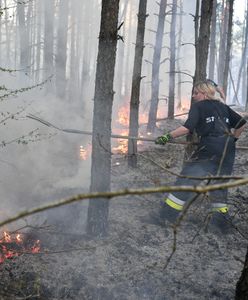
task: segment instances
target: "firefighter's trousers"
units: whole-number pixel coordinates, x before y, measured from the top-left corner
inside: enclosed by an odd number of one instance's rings
[[[203,183],[203,180],[188,178],[187,177],[202,177],[220,175],[231,175],[235,157],[235,143],[232,137],[206,137],[201,139],[199,147],[190,160],[184,163],[183,168],[180,174],[186,177],[179,177],[174,184],[180,186],[185,185],[199,185]],[[197,194],[192,192],[174,192],[165,197],[165,202],[171,207],[179,211],[182,210],[185,203],[193,198]],[[212,210],[224,213],[228,211],[227,200],[227,189],[209,192],[209,197],[211,202]],[[217,183],[223,183],[224,180],[215,181],[211,180],[210,184]]]

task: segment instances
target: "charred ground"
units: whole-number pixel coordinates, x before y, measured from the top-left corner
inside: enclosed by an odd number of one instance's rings
[[[0,299],[65,299],[158,299],[234,299],[236,283],[241,273],[247,248],[247,186],[232,188],[229,192],[229,201],[231,205],[231,214],[235,216],[235,225],[239,230],[225,236],[216,233],[210,228],[206,231],[203,224],[204,215],[203,211],[204,203],[200,202],[191,209],[185,220],[178,230],[176,250],[168,266],[164,268],[173,247],[173,232],[169,223],[165,222],[165,226],[161,226],[151,221],[151,216],[155,216],[158,211],[163,195],[159,194],[152,194],[144,196],[127,196],[111,200],[109,220],[109,235],[106,239],[94,240],[86,238],[85,234],[84,221],[72,222],[71,218],[80,218],[79,210],[84,208],[82,204],[63,208],[64,218],[48,229],[32,229],[41,239],[43,246],[41,253],[35,255],[25,254],[10,260],[6,260],[0,267]],[[128,167],[127,157],[119,155],[113,155],[112,162],[112,189],[137,188],[172,184],[176,177],[168,173],[166,169],[179,173],[183,157],[183,146],[167,145],[163,147],[150,144],[140,146],[137,169]],[[248,173],[248,150],[238,150],[235,163],[234,174],[243,175]],[[181,122],[177,120],[173,122],[164,122],[163,127],[167,130],[175,127]],[[239,141],[239,145],[248,146],[247,139],[247,130]],[[65,194],[81,191],[79,186],[78,190],[66,191]],[[71,234],[75,225],[78,232]],[[52,215],[56,215],[55,209]]]

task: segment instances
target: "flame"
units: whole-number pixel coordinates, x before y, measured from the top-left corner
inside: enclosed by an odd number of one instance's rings
[[[118,146],[117,144],[117,146],[112,148],[112,151],[117,154],[123,154],[127,153],[128,145],[128,140],[126,139],[117,139]],[[123,131],[118,134],[125,136],[128,135],[128,131],[126,130],[121,130]]]
[[[126,106],[123,106],[119,109],[118,114],[118,120],[117,118],[116,122],[122,125],[127,126],[129,125],[129,110],[128,106],[124,105]]]
[[[36,240],[34,244],[31,248],[31,252],[34,253],[39,253],[41,248],[40,241],[41,240],[37,240],[37,242]]]
[[[40,240],[36,240],[31,247],[26,247],[24,241],[23,235],[19,233],[10,233],[4,230],[3,235],[3,236],[0,240],[0,264],[4,262],[7,258],[8,259],[19,256],[23,253],[39,253],[41,248]]]
[[[90,156],[92,148],[90,144],[88,144],[85,148],[82,144],[81,146],[80,144],[79,155],[80,160],[85,160],[83,161],[88,160],[86,159]]]
[[[129,127],[129,105],[127,102],[125,105],[121,106],[117,113],[118,117],[116,120],[116,123],[123,126],[128,127]],[[126,154],[128,151],[128,139],[117,139],[117,141],[118,145],[112,148],[113,153],[120,154]],[[148,117],[146,113],[140,113],[139,116],[139,122],[142,123],[146,123],[148,119]],[[128,130],[126,129],[118,129],[114,131],[120,135],[127,136],[128,134]],[[137,141],[138,146],[139,145],[143,143],[141,141]]]

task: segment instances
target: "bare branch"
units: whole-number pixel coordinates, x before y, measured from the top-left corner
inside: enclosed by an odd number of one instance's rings
[[[248,184],[248,177],[244,177],[246,178],[236,180],[234,181],[220,184],[216,184],[205,186],[167,186],[155,187],[143,189],[126,189],[117,191],[107,192],[100,192],[81,194],[76,195],[69,198],[60,200],[50,203],[45,204],[45,205],[27,210],[22,211],[12,217],[0,222],[0,227],[13,222],[21,219],[28,216],[41,212],[54,208],[88,199],[101,198],[107,199],[109,200],[115,197],[125,196],[130,195],[141,195],[154,193],[158,193],[178,191],[194,192],[198,194],[204,193],[220,189],[225,189]]]

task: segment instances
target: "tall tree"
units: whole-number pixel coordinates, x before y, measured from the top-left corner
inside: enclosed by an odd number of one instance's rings
[[[138,22],[136,39],[135,52],[134,65],[133,69],[132,82],[131,97],[130,106],[129,129],[129,135],[131,136],[138,137],[139,120],[140,86],[141,78],[142,80],[141,74],[143,54],[144,46],[145,24],[147,15],[146,14],[147,0],[140,0],[139,3]],[[128,140],[128,162],[130,166],[136,167],[137,161],[137,140]]]
[[[44,0],[44,40],[43,61],[43,80],[45,80],[54,73],[54,17],[55,5],[54,0]],[[46,90],[47,92],[51,92],[52,88],[53,87],[49,84],[46,85]]]
[[[159,10],[158,19],[158,23],[157,27],[155,44],[153,56],[152,69],[152,75],[151,98],[151,102],[149,112],[148,123],[147,128],[147,132],[154,132],[154,130],[156,126],[156,122],[159,99],[159,90],[160,82],[159,77],[161,58],[162,46],[164,34],[164,30],[165,18],[166,14],[167,0],[161,0]]]
[[[26,73],[28,69],[29,66],[28,65],[29,60],[28,59],[28,49],[29,41],[27,28],[26,23],[25,7],[25,3],[23,2],[17,2],[17,14],[19,27],[19,31],[20,51],[20,69],[21,69]]]
[[[232,39],[233,17],[233,12],[234,0],[228,0],[228,11],[229,9],[228,16],[229,16],[228,21],[227,37],[226,48],[223,75],[223,89],[225,94],[227,93],[227,89],[229,70],[231,53]]]
[[[177,7],[177,0],[173,0],[172,5],[172,16],[171,20],[170,39],[170,59],[169,80],[169,87],[168,108],[168,118],[173,119],[174,119],[174,115],[175,97],[175,76],[176,56],[176,27]]]
[[[116,81],[117,91],[116,95],[117,99],[121,100],[122,96],[124,81],[124,70],[125,50],[124,52],[125,44],[126,30],[125,21],[127,12],[127,8],[129,3],[128,1],[125,1],[122,8],[122,12],[120,15],[119,20],[119,24],[122,24],[121,29],[120,35],[123,36],[124,43],[118,43],[117,50],[117,59],[116,74],[117,72]]]
[[[67,51],[67,46],[68,30],[68,26],[69,4],[69,0],[60,0],[59,4],[58,17],[57,41],[56,56],[55,63],[56,61],[56,95],[61,98],[65,98],[66,94],[66,73]]]
[[[216,11],[217,9],[217,0],[214,0],[213,3],[213,11],[211,21],[211,29],[210,40],[209,59],[209,68],[208,77],[213,80],[216,78],[214,78],[215,72],[215,65],[216,47],[216,25],[217,15]]]
[[[6,62],[8,66],[10,63],[10,38],[7,38],[6,41]],[[8,9],[7,9],[5,11],[5,31],[6,37],[9,37],[10,35],[9,29],[9,25],[8,18],[9,18]],[[4,1],[4,6],[7,8],[7,4],[7,0]],[[2,7],[1,2],[0,3],[0,7]]]
[[[113,97],[114,96],[113,85],[114,74],[116,55],[116,51],[118,35],[117,33],[119,4],[119,0],[102,0],[101,23],[100,28],[98,52],[97,63],[95,87],[94,103],[93,122],[92,151],[91,182],[91,191],[106,191],[110,190],[110,186],[111,156],[111,124]],[[107,235],[108,221],[109,201],[106,199],[93,199],[89,202],[87,225],[87,234],[99,237]]]
[[[219,61],[218,70],[218,84],[221,86],[223,86],[224,82],[224,78],[223,73],[224,75],[225,61],[226,46],[227,36],[228,14],[228,8],[227,1],[229,0],[222,0],[222,4],[221,23],[220,37],[219,48],[219,56],[218,63]]]
[[[42,22],[41,17],[42,19],[42,14],[43,2],[37,1],[36,4],[36,29],[36,36],[35,40],[36,48],[36,63],[35,68],[36,66],[35,75],[35,81],[37,84],[40,80],[40,73],[41,55],[41,36]]]
[[[207,70],[207,63],[209,46],[210,36],[210,29],[212,14],[213,0],[201,0],[201,12],[200,27],[198,23],[199,19],[199,1],[197,0],[196,4],[195,25],[195,72],[193,82],[194,84],[199,81],[206,80]],[[195,148],[192,144],[186,147],[185,155],[185,159],[191,156],[192,153]],[[188,136],[187,139],[190,142],[196,141],[198,137],[194,134]],[[191,98],[191,105],[193,101]]]
[[[245,36],[243,49],[241,59],[238,75],[236,87],[236,92],[233,98],[233,102],[235,103],[235,97],[236,98],[239,91],[241,78],[242,72],[246,65],[245,64],[246,59],[247,57],[248,39],[248,0],[247,3],[247,8],[245,22]]]
[[[92,53],[89,51],[93,50],[89,48],[91,47],[90,43],[90,36],[92,32],[91,32],[93,28],[92,19],[92,14],[94,10],[92,1],[87,1],[84,5],[84,19],[83,40],[83,53],[82,62],[81,83],[81,91],[80,95],[81,101],[84,100],[87,94],[89,86],[90,78],[90,61]]]
[[[212,13],[213,4],[213,0],[202,0],[201,3],[201,17],[200,21],[199,34],[196,41],[196,61],[194,78],[194,82],[207,79],[206,78],[206,73],[208,53],[209,48],[210,32],[210,28]]]
[[[182,104],[181,105],[182,87],[181,89],[182,83],[181,84],[182,79],[181,72],[180,60],[182,43],[183,24],[183,0],[180,0],[179,7],[180,11],[179,16],[179,27],[178,38],[177,57],[178,57],[177,61],[178,79],[177,89],[178,101],[178,105],[177,103],[178,108],[181,108]]]

